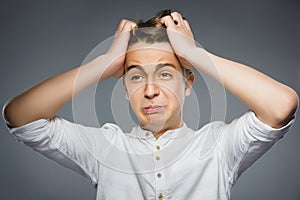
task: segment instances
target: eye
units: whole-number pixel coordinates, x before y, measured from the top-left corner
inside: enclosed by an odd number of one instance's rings
[[[141,80],[142,78],[142,76],[140,75],[133,75],[130,79],[130,80],[135,81]]]
[[[172,74],[168,72],[162,72],[162,74],[161,72],[159,76],[164,79],[167,79],[172,77]]]

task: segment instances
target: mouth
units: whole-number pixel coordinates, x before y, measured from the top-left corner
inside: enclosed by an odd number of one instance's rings
[[[144,111],[148,114],[154,114],[162,111],[163,110],[163,106],[153,105],[149,105],[151,106],[144,107]]]

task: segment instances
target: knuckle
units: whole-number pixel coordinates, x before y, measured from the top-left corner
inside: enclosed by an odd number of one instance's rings
[[[122,19],[121,21],[121,25],[122,24],[126,23],[127,20],[126,19]]]
[[[171,16],[169,15],[164,17],[163,18],[163,19],[170,20],[171,18]]]
[[[185,20],[183,21],[186,26],[189,26],[189,24],[187,20]]]
[[[180,13],[176,11],[172,12],[171,14],[179,16],[177,15],[180,15]]]

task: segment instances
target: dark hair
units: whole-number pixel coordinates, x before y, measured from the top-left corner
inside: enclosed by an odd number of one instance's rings
[[[158,12],[157,12],[155,16],[156,17],[151,18],[145,22],[142,21],[144,20],[139,20],[137,23],[138,28],[147,27],[156,27],[160,20],[162,18],[166,16],[171,15],[172,11],[170,10],[162,10]],[[164,25],[162,26],[165,28],[167,28]]]
[[[129,41],[129,45],[131,45],[140,42],[145,42],[151,44],[157,42],[169,42],[169,40],[166,31],[166,27],[160,23],[160,19],[163,17],[171,14],[171,10],[163,10],[158,12],[155,16],[144,22],[143,20],[139,20],[137,23],[136,29],[131,32],[131,36]]]
[[[139,20],[136,27],[132,32],[131,30],[131,34],[129,42],[129,46],[136,43],[140,42],[144,42],[150,44],[156,43],[159,42],[166,42],[170,43],[166,30],[166,26],[165,25],[160,23],[160,19],[171,14],[172,10],[162,10],[158,12],[157,12],[155,16],[144,22],[143,20]],[[186,77],[189,74],[190,70],[183,67],[182,66],[184,76]]]

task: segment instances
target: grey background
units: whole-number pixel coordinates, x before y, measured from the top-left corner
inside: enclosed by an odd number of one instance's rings
[[[299,54],[300,41],[299,37],[300,33],[299,23],[300,19],[300,2],[295,0],[269,1],[143,1],[99,1],[93,0],[71,1],[17,1],[1,1],[0,10],[0,63],[1,71],[0,76],[1,106],[8,99],[29,88],[41,81],[54,75],[80,65],[88,53],[99,43],[113,34],[121,18],[136,19],[147,19],[160,9],[169,8],[180,11],[189,21],[194,33],[195,39],[210,51],[218,55],[248,64],[278,80],[291,86],[300,94],[300,65]],[[95,190],[89,181],[78,175],[41,156],[18,142],[8,133],[4,123],[0,123],[0,191],[1,199],[10,200],[22,199],[26,200],[69,199],[95,199]],[[294,126],[286,137],[278,143],[249,169],[238,181],[232,192],[232,199],[284,199],[293,200],[300,199],[300,158],[299,154],[300,150],[300,127],[299,120],[296,120]],[[110,95],[116,80],[109,80],[99,86],[97,92],[97,109],[100,123],[114,120],[111,114],[101,115],[101,113],[110,113]],[[227,94],[227,110],[226,121],[228,122],[245,112],[247,108],[232,95]],[[201,95],[201,90],[206,91],[199,77],[194,87],[198,93],[200,103],[209,103],[207,95]],[[72,121],[72,111],[70,102],[58,114]],[[208,106],[200,106],[201,114],[200,126],[209,121],[209,117],[204,115],[209,112]]]

